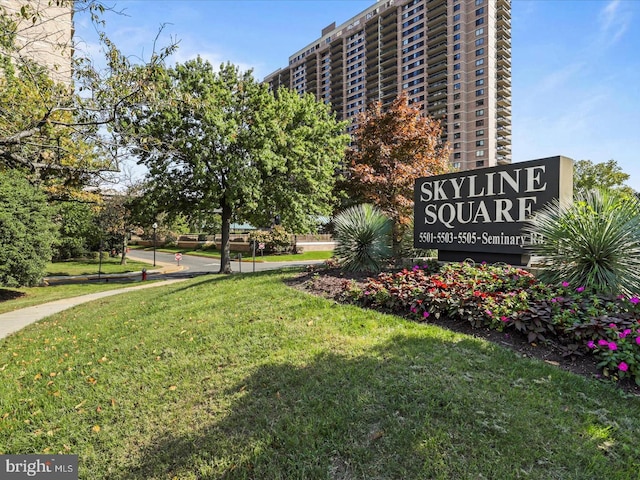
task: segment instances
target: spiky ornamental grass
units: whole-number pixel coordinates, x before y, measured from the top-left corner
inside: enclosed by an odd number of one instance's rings
[[[392,222],[381,211],[369,204],[362,204],[350,208],[337,215],[334,221],[335,229],[334,233],[336,244],[334,254],[340,263],[343,270],[350,271],[356,271],[373,272],[380,271],[383,263],[392,256],[391,243]]]
[[[542,236],[542,243],[530,246],[531,253],[542,257],[540,264],[543,270],[538,276],[541,280],[554,283],[565,281],[599,292],[631,295],[640,293],[640,205],[636,199],[622,196],[612,190],[592,190],[578,196],[573,204],[561,206],[558,201],[554,201],[536,213],[529,221],[524,231]]]

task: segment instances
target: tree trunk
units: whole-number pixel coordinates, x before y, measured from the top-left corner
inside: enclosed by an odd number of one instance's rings
[[[221,256],[220,273],[228,274],[232,273],[230,257],[230,228],[232,213],[232,208],[225,203],[222,207],[222,223]]]
[[[126,259],[128,241],[127,240],[127,233],[125,233],[123,237],[122,247],[122,251],[120,264],[124,266],[127,262],[127,257]]]

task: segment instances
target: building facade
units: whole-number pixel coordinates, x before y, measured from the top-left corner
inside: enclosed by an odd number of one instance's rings
[[[16,51],[10,54],[17,56],[16,61],[21,57],[28,58],[43,66],[48,68],[52,79],[71,86],[73,70],[73,1],[69,0],[58,2],[47,0],[0,0],[0,14],[8,16],[17,25],[16,36]]]
[[[456,169],[465,170],[511,163],[511,0],[381,0],[336,28],[335,22],[322,30],[321,37],[292,55],[287,66],[267,76],[264,80],[274,91],[283,86],[293,89],[301,94],[310,92],[326,103],[330,103],[338,118],[351,120],[372,102],[379,101],[388,106],[402,92],[406,93],[410,102],[443,123],[443,140],[449,141],[452,147],[451,163]]]

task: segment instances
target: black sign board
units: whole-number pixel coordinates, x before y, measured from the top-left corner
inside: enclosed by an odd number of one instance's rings
[[[568,158],[559,156],[500,166],[416,179],[414,198],[414,247],[422,249],[437,249],[441,260],[472,258],[477,260],[519,262],[517,258],[526,254],[525,246],[538,240],[522,232],[525,220],[533,213],[555,198],[571,202],[573,185],[573,162]]]

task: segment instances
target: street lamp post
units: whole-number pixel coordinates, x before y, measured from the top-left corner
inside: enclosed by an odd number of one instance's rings
[[[158,227],[158,225],[155,221],[152,226],[153,230],[153,265],[155,268],[156,264],[156,231]]]

